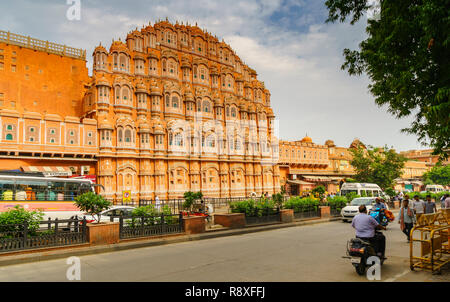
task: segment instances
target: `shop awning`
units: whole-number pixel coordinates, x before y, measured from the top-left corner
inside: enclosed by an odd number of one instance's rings
[[[315,184],[307,182],[300,180],[287,180],[288,183],[302,185],[313,185]]]
[[[21,169],[25,172],[40,172],[44,174],[46,176],[72,176],[72,172],[70,168],[69,167],[55,166],[22,166]]]
[[[329,182],[333,180],[331,177],[323,176],[303,176],[303,177],[306,181],[319,182]]]

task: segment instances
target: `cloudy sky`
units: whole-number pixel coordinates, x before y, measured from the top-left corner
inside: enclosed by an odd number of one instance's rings
[[[393,146],[396,150],[423,149],[414,136],[403,134],[399,131],[410,124],[412,118],[397,120],[387,112],[386,107],[377,107],[367,88],[369,81],[367,77],[351,77],[339,68],[343,62],[342,52],[344,48],[355,48],[365,37],[366,19],[352,26],[348,24],[324,24],[328,13],[323,0],[244,0],[240,1],[190,0],[128,0],[81,0],[81,21],[69,21],[65,14],[73,0],[1,0],[0,5],[0,29],[85,49],[88,54],[88,65],[91,71],[93,49],[100,43],[109,48],[112,39],[125,38],[129,31],[167,17],[171,22],[180,21],[196,24],[227,42],[248,65],[257,71],[259,78],[271,92],[272,106],[279,122],[280,139],[299,140],[307,134],[317,143],[322,144],[328,139],[332,139],[339,146],[349,146],[354,138],[359,138],[366,144],[378,146],[386,145]]]

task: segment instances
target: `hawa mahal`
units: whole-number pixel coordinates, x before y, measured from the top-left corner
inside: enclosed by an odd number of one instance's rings
[[[161,21],[129,33],[124,40],[113,40],[109,48],[99,45],[94,49],[92,75],[88,74],[85,51],[28,37],[0,31],[0,169],[46,172],[61,176],[92,175],[104,189],[100,193],[110,200],[121,200],[123,192],[130,191],[132,199],[179,198],[187,191],[202,191],[206,197],[239,197],[265,193],[272,194],[280,191],[280,171],[277,164],[279,143],[275,135],[275,118],[270,102],[270,92],[258,78],[256,71],[247,66],[226,43],[196,26]]]

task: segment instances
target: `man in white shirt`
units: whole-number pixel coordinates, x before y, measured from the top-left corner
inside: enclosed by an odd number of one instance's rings
[[[157,210],[160,211],[161,211],[161,204],[160,200],[158,196],[156,196],[155,199],[155,205]]]
[[[420,200],[419,195],[415,195],[412,204],[412,209],[413,209],[416,216],[416,221],[418,220],[421,215],[425,213],[425,202],[422,200]]]

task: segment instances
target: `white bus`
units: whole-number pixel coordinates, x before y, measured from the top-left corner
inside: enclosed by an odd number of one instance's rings
[[[362,196],[364,195],[370,197],[376,197],[380,196],[381,197],[383,196],[383,192],[380,187],[376,184],[370,183],[344,183],[341,188],[340,193],[341,196],[345,196],[347,194],[352,192],[357,194],[358,195]]]
[[[434,193],[441,192],[445,191],[444,187],[441,185],[426,185],[425,190],[425,191]]]
[[[87,179],[71,178],[46,177],[39,173],[16,173],[0,172],[0,212],[4,212],[17,205],[21,205],[27,210],[36,210],[40,209],[44,211],[77,211],[78,209],[74,203],[75,198],[80,195],[89,191],[95,192],[93,182]]]

